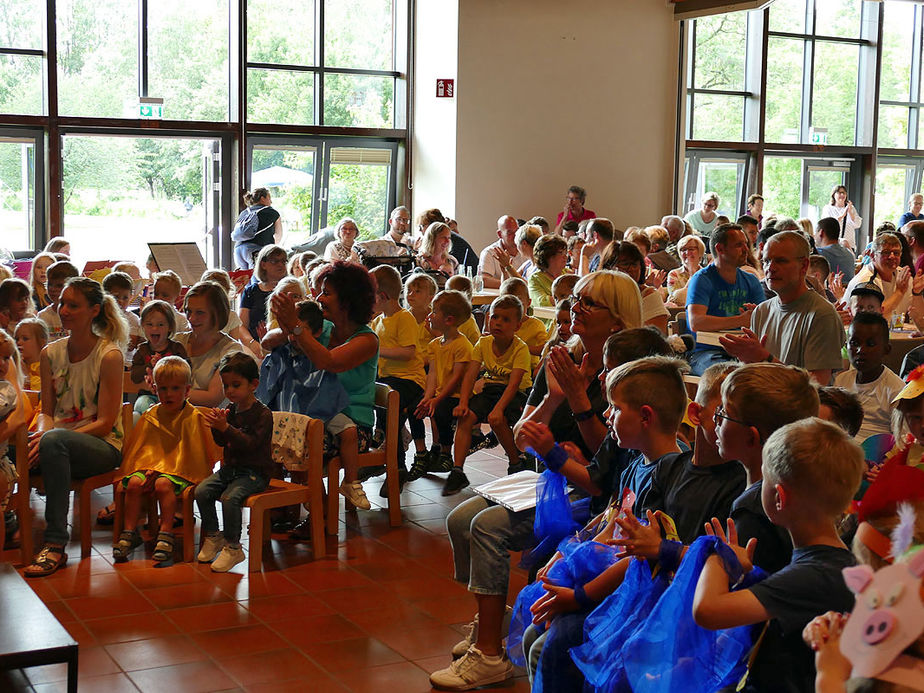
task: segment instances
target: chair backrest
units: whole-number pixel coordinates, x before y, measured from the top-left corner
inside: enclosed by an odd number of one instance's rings
[[[399,419],[400,401],[398,393],[386,384],[377,382],[375,386],[375,406],[385,408],[386,414],[385,437],[384,446],[388,451],[392,445],[396,451],[400,436],[399,425]]]
[[[291,471],[308,471],[310,462],[321,461],[323,454],[323,423],[319,420],[300,414],[289,412],[273,412],[274,425],[271,445],[273,460]]]

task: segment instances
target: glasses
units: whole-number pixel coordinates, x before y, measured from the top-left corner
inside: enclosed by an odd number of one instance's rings
[[[884,249],[879,251],[878,250],[878,254],[883,257],[890,257],[888,256],[900,257],[902,253],[901,249],[896,249],[888,250]]]
[[[271,264],[286,264],[286,258],[282,257],[276,257],[274,258],[267,258],[262,261],[263,262]]]
[[[598,308],[607,308],[604,304],[595,302],[590,298],[586,296],[580,296],[572,294],[569,298],[573,307],[580,306],[582,310],[589,312]]]
[[[751,424],[745,421],[731,417],[726,414],[723,406],[719,406],[714,413],[713,419],[716,426],[720,425],[720,420],[724,419],[725,420],[734,422],[747,427],[751,427]]]

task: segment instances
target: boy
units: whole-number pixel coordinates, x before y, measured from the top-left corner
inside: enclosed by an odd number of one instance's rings
[[[65,283],[70,278],[80,276],[78,269],[70,261],[58,261],[49,266],[46,272],[46,290],[51,304],[37,313],[37,317],[48,325],[49,331],[49,341],[54,341],[63,337],[67,336],[67,331],[63,329],[58,313],[58,305]]]
[[[835,298],[832,292],[828,288],[828,280],[830,273],[830,265],[827,259],[824,255],[814,254],[809,256],[809,268],[806,276],[806,280],[809,286],[814,290],[827,298],[831,303],[835,303]]]
[[[405,302],[408,310],[414,317],[418,325],[418,345],[421,355],[424,355],[430,342],[436,335],[431,333],[427,327],[427,318],[430,314],[433,299],[438,290],[437,282],[427,274],[419,273],[412,273],[405,279]]]
[[[211,428],[214,441],[223,447],[223,463],[220,469],[197,486],[195,495],[202,522],[200,548],[197,560],[201,562],[212,562],[211,571],[226,572],[246,558],[240,543],[243,504],[249,496],[267,489],[273,470],[271,446],[273,428],[273,416],[271,411],[255,398],[254,394],[259,384],[259,369],[253,358],[239,351],[222,357],[218,369],[226,396],[230,403],[230,409],[212,409],[205,414],[206,422]],[[219,532],[215,502],[221,499],[225,532]]]
[[[464,294],[470,304],[473,296],[473,288],[471,279],[463,275],[454,275],[446,281],[445,289],[459,291]],[[458,328],[460,333],[464,335],[470,342],[474,346],[481,337],[481,332],[475,319],[474,314],[470,314],[468,319]]]
[[[428,372],[426,390],[416,411],[416,417],[432,417],[435,445],[429,459],[425,460],[416,458],[409,474],[409,480],[417,479],[430,471],[450,472],[453,468],[450,447],[453,436],[454,419],[452,413],[458,403],[459,391],[465,372],[472,357],[472,345],[459,331],[459,325],[464,324],[471,315],[471,307],[466,297],[460,291],[444,290],[435,296],[430,314],[427,320],[430,331],[440,336],[430,342],[428,349]]]
[[[176,309],[176,303],[182,291],[182,283],[179,276],[173,270],[165,270],[154,275],[153,285],[152,283],[153,297],[156,300],[162,300],[169,304],[173,308],[175,315],[176,329],[176,333],[186,332],[191,329],[188,321],[185,315]]]
[[[890,433],[892,400],[904,387],[904,382],[882,362],[891,349],[888,323],[881,314],[862,311],[856,314],[849,328],[847,346],[851,368],[838,374],[834,381],[834,386],[843,388],[858,395],[862,404],[864,415],[862,424],[856,438],[861,443],[870,436]]]
[[[140,319],[135,313],[128,311],[128,307],[132,300],[134,293],[134,285],[130,276],[125,272],[112,271],[103,278],[102,285],[103,291],[114,298],[129,326],[129,340],[128,351],[134,350],[143,338]],[[128,358],[129,366],[132,360]]]
[[[422,398],[426,384],[423,353],[418,344],[418,326],[414,316],[399,304],[403,288],[400,274],[391,266],[381,265],[371,271],[378,287],[374,309],[379,315],[373,319],[371,326],[379,339],[378,380],[387,384],[399,393],[400,407],[399,427],[403,429],[407,421],[409,425],[415,448],[414,465],[425,464],[430,455],[426,448],[424,421],[413,414]],[[399,471],[399,486],[403,488],[408,476],[403,453]],[[387,489],[383,483],[382,490],[387,497]]]
[[[860,312],[870,312],[882,315],[882,305],[884,301],[884,295],[879,287],[873,282],[863,284],[859,284],[852,289],[850,294],[848,307],[851,315],[855,316]]]
[[[569,273],[561,275],[554,280],[552,284],[552,294],[553,302],[556,306],[560,301],[570,297],[574,293],[574,288],[580,278],[578,275]]]
[[[523,316],[520,327],[516,334],[528,347],[531,358],[531,373],[535,373],[538,367],[540,358],[548,338],[548,333],[544,323],[540,320],[527,314],[531,304],[527,283],[523,279],[517,278],[510,278],[501,283],[499,294],[501,296],[509,295],[518,297],[523,307]]]
[[[864,466],[861,448],[834,424],[813,418],[784,425],[769,437],[764,447],[762,469],[764,481],[761,499],[764,511],[773,523],[787,529],[794,547],[791,563],[776,573],[749,588],[731,592],[725,566],[716,554],[707,560],[698,582],[693,604],[693,614],[698,626],[714,630],[767,622],[754,660],[750,663],[746,690],[801,691],[814,690],[813,654],[801,640],[802,629],[811,619],[827,611],[846,612],[853,608],[854,598],[843,581],[842,569],[854,565],[854,557],[839,538],[835,522],[849,504],[860,483]],[[745,549],[738,546],[734,523],[729,521],[728,540],[746,573],[752,568],[753,541]],[[714,520],[717,533],[721,534],[719,523]]]
[[[174,544],[173,525],[178,498],[187,487],[200,482],[210,474],[215,463],[220,457],[220,452],[209,436],[205,419],[201,412],[187,401],[192,379],[190,365],[178,356],[168,356],[159,360],[152,372],[159,402],[143,414],[133,429],[123,451],[122,480],[125,496],[124,526],[113,546],[113,557],[116,562],[128,561],[132,550],[142,543],[137,527],[141,508],[142,494],[155,494],[160,507],[160,525],[153,557],[158,563],[172,558]]]
[[[519,418],[525,405],[527,393],[532,385],[530,352],[528,347],[516,334],[521,326],[524,311],[523,305],[515,295],[501,295],[491,303],[489,319],[489,334],[481,338],[473,349],[471,362],[467,366],[459,395],[459,402],[452,412],[457,421],[453,452],[454,464],[442,491],[443,496],[454,495],[470,484],[462,468],[472,440],[472,428],[475,424],[487,422],[505,451],[511,464],[515,464],[519,456],[511,427]],[[475,380],[483,372],[484,386],[481,392],[473,396]]]
[[[820,403],[818,417],[836,424],[843,428],[852,437],[856,437],[862,425],[864,416],[863,408],[858,395],[841,387],[828,386],[819,388],[819,397]]]

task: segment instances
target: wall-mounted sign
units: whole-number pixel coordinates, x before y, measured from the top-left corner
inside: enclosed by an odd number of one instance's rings
[[[454,79],[436,79],[436,98],[454,98]]]
[[[138,107],[139,119],[163,119],[163,108],[164,98],[140,97]]]

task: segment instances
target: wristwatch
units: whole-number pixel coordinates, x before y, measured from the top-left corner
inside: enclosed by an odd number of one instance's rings
[[[301,324],[297,325],[293,328],[292,333],[296,336],[300,336],[304,329]]]

